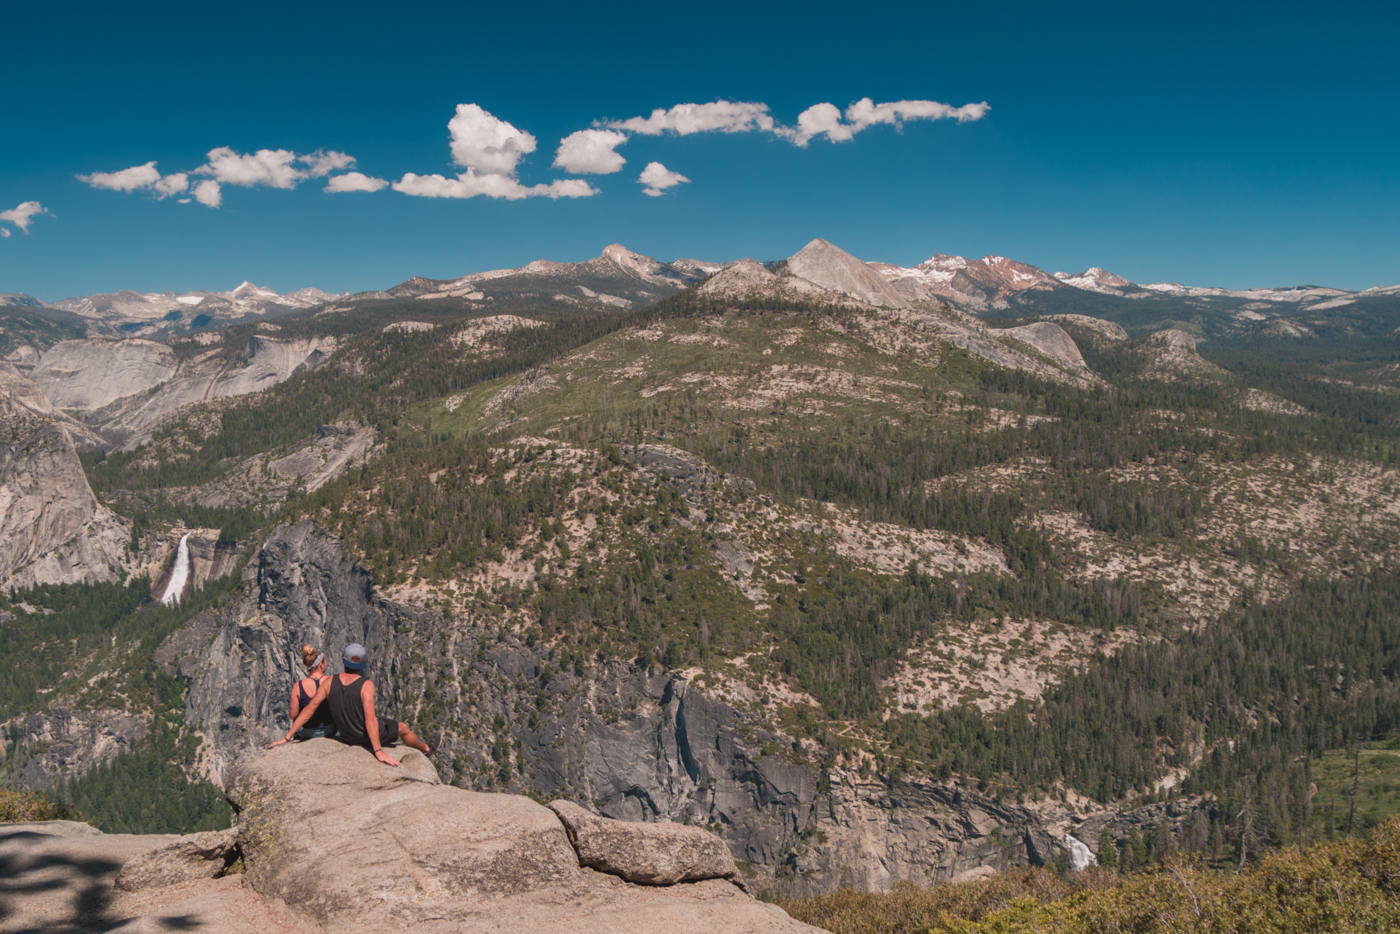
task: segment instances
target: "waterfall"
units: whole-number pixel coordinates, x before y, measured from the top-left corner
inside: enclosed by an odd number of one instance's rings
[[[169,606],[179,602],[190,576],[191,563],[187,541],[190,533],[185,533],[179,542],[169,581],[160,598],[161,604]]]
[[[1087,845],[1070,834],[1065,834],[1064,842],[1070,854],[1070,870],[1078,872],[1098,864],[1096,857]]]

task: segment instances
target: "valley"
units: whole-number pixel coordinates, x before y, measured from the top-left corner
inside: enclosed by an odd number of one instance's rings
[[[611,245],[597,259],[429,279],[357,295],[259,290],[41,303],[0,296],[0,430],[4,430],[0,701],[5,781],[86,803],[180,792],[189,825],[228,818],[214,792],[236,760],[282,729],[299,645],[367,644],[387,708],[443,742],[442,780],[471,788],[570,798],[613,817],[698,823],[721,834],[756,888],[793,894],[974,877],[997,869],[1069,860],[1067,835],[1094,850],[1138,838],[1227,862],[1274,845],[1327,839],[1338,833],[1336,763],[1359,744],[1371,754],[1400,731],[1397,556],[1400,548],[1400,293],[1307,288],[1240,291],[1134,284],[1099,269],[1056,275],[1008,259],[936,256],[914,268],[866,262],[818,239],[784,261],[660,262]],[[190,580],[178,605],[157,603],[186,534]]]

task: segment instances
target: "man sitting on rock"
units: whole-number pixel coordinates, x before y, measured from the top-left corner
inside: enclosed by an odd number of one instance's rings
[[[325,679],[316,693],[302,709],[286,735],[268,747],[271,748],[289,742],[322,704],[326,703],[337,730],[337,738],[347,744],[368,746],[378,760],[386,765],[397,766],[399,762],[383,749],[383,744],[401,740],[407,745],[427,755],[433,750],[404,723],[376,715],[374,704],[375,684],[362,675],[368,655],[363,645],[352,644],[346,647],[343,654],[344,672],[332,678]]]

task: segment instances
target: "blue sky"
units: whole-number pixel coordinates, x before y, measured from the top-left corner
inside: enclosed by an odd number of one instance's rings
[[[0,292],[25,291],[48,300],[105,290],[228,289],[247,278],[283,291],[308,285],[334,290],[386,287],[415,274],[445,277],[542,258],[584,260],[612,241],[660,258],[780,258],[820,235],[863,257],[911,265],[935,253],[1007,255],[1055,271],[1100,265],[1132,279],[1237,287],[1314,283],[1356,288],[1400,282],[1400,72],[1393,45],[1400,19],[1386,4],[1063,5],[575,4],[441,8],[341,3],[316,10],[269,4],[100,6],[0,12],[7,50],[0,58],[0,244]],[[619,172],[583,172],[617,163],[595,145],[567,171],[553,164],[562,138],[666,110],[651,126],[693,126],[668,108],[719,101],[761,105],[742,132],[655,133],[619,128]],[[104,175],[150,163],[174,194],[97,187]],[[567,196],[421,198],[393,188],[461,194],[480,188],[513,193],[566,180]],[[835,133],[794,140],[800,114],[819,104],[835,105]],[[848,106],[863,100],[990,107],[927,120],[933,104],[855,113]],[[352,171],[390,184],[374,192],[326,193],[329,179]],[[687,179],[648,197],[638,178],[653,161]],[[263,150],[348,155],[354,166],[270,156],[257,164],[241,158]],[[197,184],[218,184],[217,208],[194,200]],[[465,103],[471,107],[450,142],[448,123]],[[443,179],[406,184],[408,174]],[[36,201],[46,213],[15,210]]]

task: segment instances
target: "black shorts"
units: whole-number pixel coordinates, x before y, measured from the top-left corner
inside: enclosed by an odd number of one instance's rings
[[[386,746],[398,742],[398,721],[380,716],[378,716],[380,746]],[[368,736],[360,735],[355,735],[342,731],[335,737],[346,744],[370,746]]]

